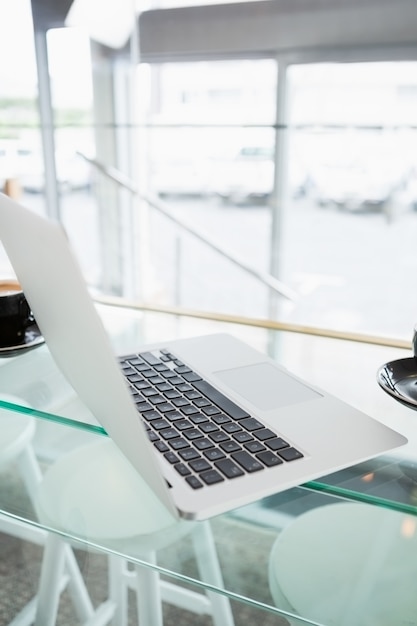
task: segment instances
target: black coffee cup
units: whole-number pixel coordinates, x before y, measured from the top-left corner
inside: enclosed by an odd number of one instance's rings
[[[413,355],[415,358],[416,360],[417,358],[417,324],[415,324],[413,331],[412,345]]]
[[[10,347],[18,345],[24,342],[26,330],[30,325],[34,323],[34,318],[25,296],[19,283],[12,279],[8,280],[0,280],[0,347]]]

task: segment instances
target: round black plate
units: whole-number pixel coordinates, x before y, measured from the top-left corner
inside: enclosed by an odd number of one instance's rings
[[[417,358],[411,357],[392,361],[380,367],[377,373],[377,380],[379,384],[384,390],[398,401],[410,408],[417,410]]]
[[[0,357],[8,357],[17,355],[25,352],[39,346],[43,344],[45,340],[41,334],[37,324],[33,324],[26,329],[24,340],[20,344],[13,346],[0,347]]]

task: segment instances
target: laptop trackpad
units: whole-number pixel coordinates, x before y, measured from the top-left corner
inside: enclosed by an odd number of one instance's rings
[[[320,394],[269,363],[265,362],[257,364],[214,372],[220,380],[261,410],[267,411],[321,397]]]

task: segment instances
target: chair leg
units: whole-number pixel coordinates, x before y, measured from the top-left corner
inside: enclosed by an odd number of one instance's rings
[[[138,618],[139,626],[163,626],[162,605],[162,601],[160,587],[159,573],[152,569],[146,567],[136,566],[137,590],[137,596]],[[156,562],[155,554],[153,551],[143,556],[148,563],[155,564]]]
[[[33,497],[42,479],[42,474],[33,449],[31,445],[28,445],[20,454],[17,460],[18,466],[27,491],[30,498],[33,503]]]
[[[43,558],[38,593],[37,607],[34,626],[54,626],[58,610],[59,601],[64,570],[65,552],[66,543],[58,536],[53,534],[49,534],[46,541]]]
[[[81,623],[84,623],[94,615],[94,608],[87,590],[72,549],[69,545],[65,545],[64,550],[64,557],[65,561],[64,570],[68,575],[68,593],[69,593],[78,618]]]
[[[68,584],[68,590],[78,619],[81,623],[85,623],[94,616],[95,611],[80,572],[72,549],[62,538],[49,532],[45,544],[38,590],[34,626],[54,626],[58,611],[60,596],[64,589]]]
[[[222,589],[224,585],[219,563],[218,561],[216,549],[209,522],[198,523],[193,531],[192,536],[195,554],[199,571],[202,581],[210,584]],[[226,596],[216,592],[206,591],[207,595],[210,599],[213,622],[215,626],[234,626],[234,621],[229,600]]]
[[[87,591],[72,550],[70,546],[66,545],[63,547],[65,562],[65,572],[69,575],[68,586],[68,590],[74,605],[78,618],[82,623],[91,618],[94,613],[93,606]],[[30,498],[33,502],[33,496],[42,479],[41,471],[32,446],[28,445],[19,456],[18,461],[18,466]],[[52,547],[59,544],[48,538],[50,557],[44,556],[45,566],[45,570],[54,565],[46,564],[46,558],[54,559],[54,551],[56,548],[56,559],[61,559],[61,547],[57,548]],[[62,587],[62,580],[58,584],[59,576],[56,583]],[[59,596],[61,591],[59,591],[57,597],[57,601],[59,604]],[[64,570],[62,570],[61,579],[64,574]]]
[[[113,555],[109,555],[108,560],[109,588],[109,598],[115,608],[112,620],[112,626],[127,626],[128,604],[128,586],[125,580],[127,575],[127,562],[119,556]]]

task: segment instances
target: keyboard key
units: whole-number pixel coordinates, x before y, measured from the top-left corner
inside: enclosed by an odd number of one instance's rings
[[[152,366],[160,364],[160,360],[154,355],[150,352],[143,352],[145,353],[140,353],[140,357],[150,365]]]
[[[183,383],[183,381],[180,377],[176,376],[172,376],[174,377],[169,378],[169,382],[173,385],[175,386],[179,385]]]
[[[162,413],[168,413],[174,410],[174,408],[171,403],[165,402],[157,405],[158,410]]]
[[[174,439],[178,437],[179,437],[179,433],[174,429],[173,428],[169,428],[167,429],[166,429],[161,432],[161,436],[166,440]]]
[[[210,403],[207,399],[200,396],[199,396],[193,400],[193,402],[196,406],[200,408],[206,406],[208,406]]]
[[[158,391],[155,389],[151,387],[144,388],[146,389],[141,390],[142,395],[146,398],[153,396],[159,396]]]
[[[275,434],[272,430],[265,428],[261,428],[263,429],[257,430],[254,432],[254,436],[261,441],[264,441],[268,439],[275,438],[276,436],[276,432]]]
[[[185,419],[183,419],[175,421],[175,427],[179,430],[181,431],[192,428],[193,426],[191,422]]]
[[[225,454],[220,449],[216,448],[212,448],[212,449],[205,450],[203,453],[205,457],[211,461],[219,460],[220,459],[225,458]]]
[[[205,459],[201,458],[199,459],[193,460],[189,462],[189,465],[194,472],[200,473],[204,471],[206,471],[212,468],[212,466]]]
[[[159,440],[154,443],[154,444],[157,449],[161,452],[165,452],[169,451],[169,449],[168,447],[163,441]]]
[[[206,381],[201,380],[193,382],[193,386],[204,395],[210,399],[213,403],[219,407],[228,415],[234,419],[241,419],[249,416],[249,414],[235,404]]]
[[[164,419],[160,419],[158,420],[153,420],[152,422],[152,426],[155,430],[159,431],[170,427],[169,423]]]
[[[163,391],[164,396],[168,399],[171,400],[177,399],[181,397],[178,391],[174,389],[170,388],[169,384],[168,387],[169,388],[165,391]]]
[[[186,394],[186,392],[192,391],[192,387],[188,384],[184,383],[177,387],[179,391]]]
[[[202,439],[198,439],[192,444],[199,450],[203,450],[214,447],[213,443],[208,439],[204,438]]]
[[[198,392],[190,388],[190,390],[185,392],[184,395],[190,400],[194,400],[198,398],[202,398],[201,394]]]
[[[160,384],[164,381],[163,380],[160,376],[155,376],[148,379],[151,384],[154,385]]]
[[[191,372],[191,370],[188,366],[184,365],[182,365],[174,368],[174,371],[178,373],[178,374],[182,374]]]
[[[155,376],[155,372],[151,369],[142,370],[142,369],[140,370],[142,375],[143,376],[148,379],[149,379]]]
[[[127,360],[130,365],[137,366],[143,366],[144,364],[143,360],[136,355],[132,355],[131,357],[127,357]]]
[[[183,463],[179,463],[175,465],[174,466],[175,469],[180,475],[185,476],[192,474],[188,467],[184,464]]]
[[[225,441],[230,441],[230,439],[227,434],[219,430],[209,433],[209,435],[210,439],[216,443],[219,443]]]
[[[126,372],[122,372],[131,383],[139,382],[139,381],[143,380],[141,376],[137,373],[132,373],[131,375],[126,374]],[[131,371],[133,372],[133,370]]]
[[[229,459],[223,459],[225,460],[220,460],[215,463],[216,468],[220,470],[226,477],[231,479],[240,476],[244,475],[244,473],[234,462]]]
[[[164,458],[170,463],[172,464],[179,463],[180,461],[180,460],[172,451],[168,451],[168,452],[164,454]],[[157,444],[154,445],[157,447]]]
[[[177,411],[172,411],[165,413],[163,416],[171,422],[175,422],[175,421],[183,419],[183,415]]]
[[[198,489],[203,487],[203,484],[199,481],[197,477],[190,475],[192,476],[187,476],[185,479],[188,484],[194,489]]]
[[[207,434],[211,432],[221,432],[218,427],[214,424],[208,421],[202,423],[199,427],[201,431]]]
[[[248,452],[244,451],[239,451],[241,452],[236,452],[231,455],[234,460],[249,473],[252,473],[264,469],[264,466],[258,461],[251,456]]]
[[[180,397],[174,397],[174,399],[172,399],[172,404],[173,404],[177,407],[188,406],[192,406],[186,399],[180,396],[180,394],[177,395]]]
[[[162,395],[158,394],[157,395],[153,395],[149,397],[149,401],[153,404],[155,405],[160,404],[166,402],[166,400]]]
[[[218,415],[214,415],[212,419],[212,421],[219,425],[226,423],[231,422],[231,418],[221,413]]]
[[[203,413],[209,416],[215,415],[220,413],[220,412],[219,408],[211,404],[207,405],[209,406],[205,406],[200,409],[204,412]]]
[[[189,373],[185,373],[182,375],[184,379],[188,382],[202,381],[201,380],[201,375],[200,377],[197,373],[190,371]]]
[[[222,428],[225,432],[229,433],[233,433],[237,432],[242,431],[242,430],[238,423],[234,422],[230,422],[223,425],[222,424]]]
[[[139,390],[142,390],[150,387],[150,385],[148,381],[142,379],[142,380],[139,381],[134,383],[134,387]]]
[[[261,461],[268,467],[271,467],[277,465],[282,464],[282,460],[270,451],[266,449],[266,451],[256,454],[256,457]]]
[[[180,407],[180,410],[186,415],[192,415],[198,413],[198,409],[195,407],[191,405],[187,406],[184,406]]]
[[[191,421],[195,424],[198,425],[196,424],[208,423],[209,421],[207,417],[197,413],[190,416],[189,416]]]
[[[253,441],[252,437],[248,432],[244,431],[240,431],[232,434],[233,439],[240,443],[244,443],[249,441]]]
[[[221,449],[225,452],[229,453],[234,452],[241,451],[240,447],[236,442],[229,439],[229,441],[224,441],[219,444]]]
[[[199,453],[194,449],[190,447],[189,447],[179,451],[179,454],[184,461],[190,461],[197,458],[201,458]]]
[[[278,451],[279,456],[283,458],[286,461],[292,461],[298,459],[303,458],[303,454],[294,448],[293,447],[289,447]]]
[[[138,376],[140,380],[140,377],[136,370],[128,365],[124,366],[122,366],[122,372],[124,376],[128,378],[131,382],[134,382],[135,376],[137,381]]]
[[[173,438],[169,440],[169,444],[173,449],[177,451],[182,449],[184,448],[188,448],[190,445],[186,440],[180,437],[176,437],[178,438]],[[166,432],[167,431],[162,431],[162,433]]]
[[[281,438],[276,438],[268,440],[264,443],[272,450],[275,451],[279,450],[283,448],[289,447],[289,444]]]
[[[196,429],[197,428],[194,428],[187,430],[184,432],[184,436],[190,441],[202,438],[204,436],[203,435],[200,430]]]
[[[209,470],[209,471],[201,473],[199,476],[207,485],[211,485],[220,482],[224,481],[224,479],[221,475],[220,473],[215,470]]]
[[[147,402],[136,402],[136,406],[137,410],[141,413],[148,411],[152,409],[152,406]]]
[[[246,448],[249,452],[254,453],[260,452],[264,450],[266,450],[265,446],[263,445],[259,442],[254,440],[255,441],[247,442],[249,443],[244,443],[244,448]]]
[[[161,373],[164,378],[169,380],[170,379],[176,377],[176,374],[171,370],[167,368],[168,369],[162,372]]]
[[[171,385],[167,382],[163,382],[163,383],[156,385],[157,388],[159,392],[164,393],[165,396],[165,392],[172,390],[172,389]]]
[[[159,413],[155,410],[148,410],[150,411],[143,412],[142,415],[143,419],[144,419],[148,422],[149,422],[156,419],[160,419],[161,417],[160,413]]]
[[[263,424],[254,418],[252,417],[248,417],[250,418],[243,419],[239,422],[242,427],[251,432],[261,428],[263,428]]]

